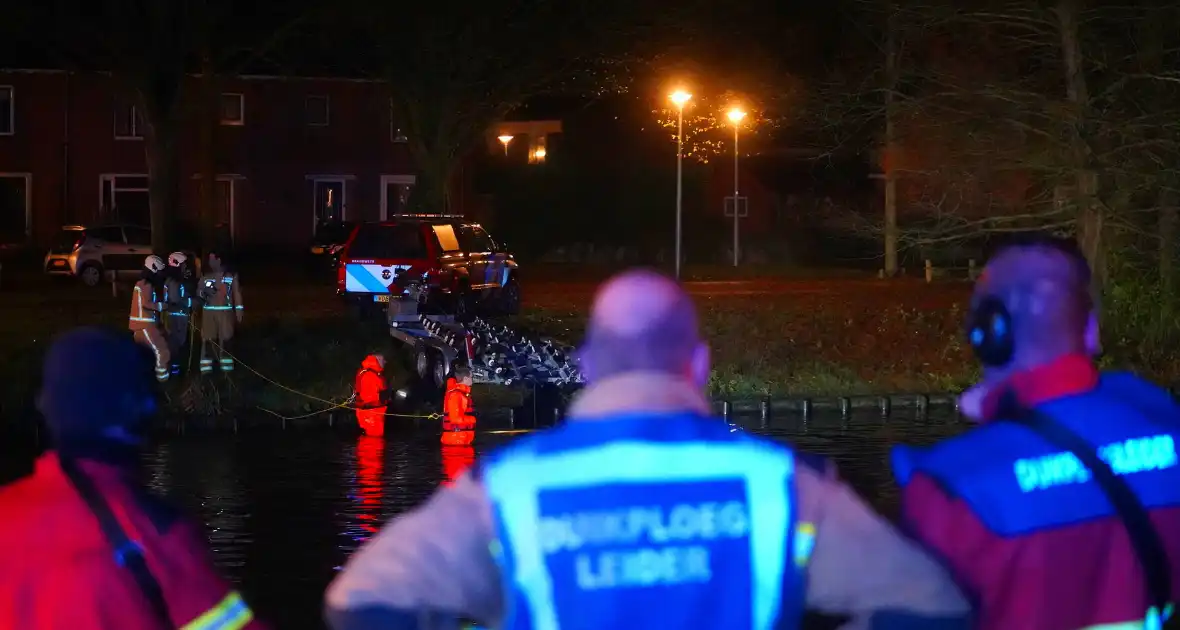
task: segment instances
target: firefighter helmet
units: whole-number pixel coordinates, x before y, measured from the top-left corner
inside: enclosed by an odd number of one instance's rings
[[[187,262],[188,258],[185,252],[177,251],[170,254],[168,258],[168,265],[174,267],[179,267],[183,265]]]
[[[159,273],[165,269],[165,263],[159,256],[153,255],[148,255],[144,261],[144,266],[150,273]]]

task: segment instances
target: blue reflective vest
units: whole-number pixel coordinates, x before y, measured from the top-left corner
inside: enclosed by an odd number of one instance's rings
[[[637,415],[570,423],[520,440],[484,458],[478,469],[493,508],[497,542],[494,546],[506,593],[504,628],[538,630],[688,628],[746,630],[797,627],[803,606],[803,568],[815,528],[797,523],[793,452],[781,445],[731,430],[722,420],[687,414],[666,416]]]
[[[1101,488],[1093,481],[1089,472],[1072,453],[1062,451],[1026,428],[1010,422],[993,422],[929,448],[897,447],[892,451],[893,472],[903,487],[916,472],[931,477],[949,493],[965,501],[988,530],[1003,536],[1018,536],[1053,528],[1117,516]],[[1128,373],[1104,373],[1097,387],[1089,392],[1054,400],[1037,407],[1097,447],[1100,456],[1124,479],[1148,510],[1180,505],[1180,466],[1176,448],[1180,438],[1180,410],[1167,392]]]

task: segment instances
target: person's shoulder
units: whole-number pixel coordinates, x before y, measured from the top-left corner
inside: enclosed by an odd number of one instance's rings
[[[900,485],[905,486],[915,473],[950,470],[965,474],[1005,459],[1005,454],[1022,443],[1020,431],[1013,423],[997,420],[975,427],[960,434],[926,446],[900,445],[893,447],[890,452],[890,461],[894,475]]]

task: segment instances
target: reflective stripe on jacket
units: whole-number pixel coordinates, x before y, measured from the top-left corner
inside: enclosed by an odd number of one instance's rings
[[[803,602],[802,570],[794,563],[796,523],[792,453],[788,448],[742,434],[730,433],[726,423],[694,414],[659,418],[636,416],[567,425],[554,431],[524,439],[495,454],[479,467],[493,510],[499,542],[498,563],[510,592],[504,627],[555,630],[565,627],[633,628],[680,627],[763,630],[797,627]]]
[[[164,302],[167,306],[168,314],[172,316],[188,316],[192,308],[192,299],[184,283],[176,279],[172,278],[165,283],[165,289]]]
[[[159,315],[162,309],[162,304],[160,304],[154,288],[150,282],[145,279],[137,282],[133,288],[129,317],[129,329],[134,330],[140,330],[157,324]]]
[[[244,306],[242,301],[241,286],[234,274],[224,273],[219,273],[203,277],[201,283],[204,299],[203,310],[216,311],[243,310]]]
[[[57,455],[51,452],[39,458],[33,474],[0,489],[0,567],[0,590],[11,595],[0,599],[0,628],[36,628],[40,630],[159,630],[161,624],[128,568],[121,565],[92,512],[61,470]],[[141,548],[146,564],[159,583],[174,627],[186,630],[259,630],[263,628],[237,592],[216,573],[202,533],[168,504],[142,490],[126,470],[97,461],[79,460],[79,464],[104,498],[127,536]]]

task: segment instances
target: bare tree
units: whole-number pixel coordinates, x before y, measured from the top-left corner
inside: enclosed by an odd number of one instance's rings
[[[905,54],[897,71],[892,111],[886,111],[890,99],[867,99],[862,91],[842,97],[860,108],[848,107],[831,122],[891,120],[894,147],[887,159],[897,173],[898,214],[904,218],[901,240],[921,244],[942,243],[1010,230],[1051,229],[1075,234],[1102,280],[1106,245],[1119,234],[1144,228],[1143,216],[1167,207],[1163,175],[1180,155],[1175,132],[1177,108],[1158,96],[1158,85],[1170,82],[1159,53],[1150,53],[1149,37],[1131,35],[1127,27],[1145,19],[1161,22],[1160,10],[1151,15],[1136,7],[1085,7],[1080,0],[1059,0],[1051,5],[1003,0],[975,0],[952,5],[903,3]],[[1173,214],[1160,212],[1161,233],[1168,235]],[[873,226],[880,233],[888,232],[887,222]],[[1157,95],[1152,96],[1142,83],[1154,84]]]
[[[779,126],[783,120],[781,115],[774,114],[758,104],[761,98],[731,90],[717,94],[695,94],[684,110],[684,156],[705,163],[719,156],[733,156],[734,123],[727,118],[727,112],[736,107],[746,114],[739,124],[739,130],[744,143],[768,132]],[[676,140],[680,120],[678,109],[666,106],[653,110],[656,121],[662,128],[669,130],[672,140]],[[751,143],[739,147],[743,154],[748,154],[755,145]]]

